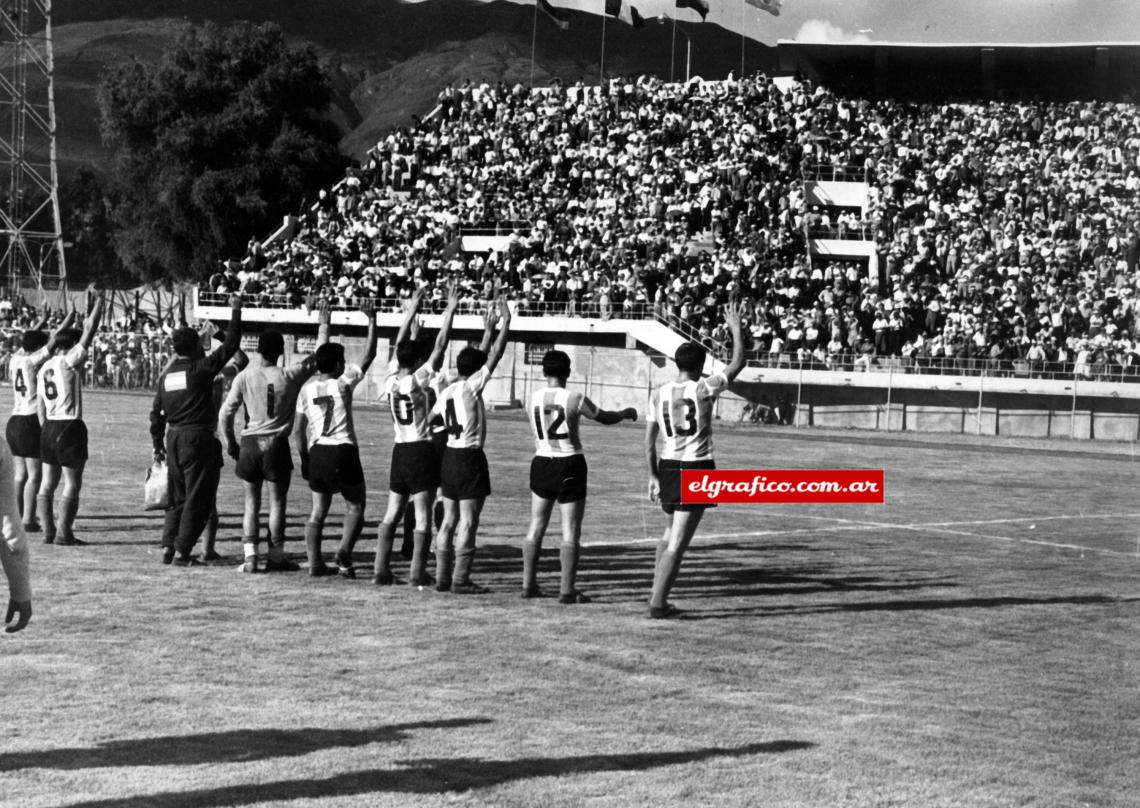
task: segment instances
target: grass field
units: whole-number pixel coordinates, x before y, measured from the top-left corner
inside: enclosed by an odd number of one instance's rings
[[[531,441],[521,415],[493,416],[487,443],[495,492],[486,508],[475,577],[494,593],[470,598],[296,575],[241,576],[230,568],[176,569],[159,564],[160,517],[141,512],[141,476],[149,459],[145,396],[86,394],[93,454],[77,532],[93,547],[33,546],[34,618],[25,633],[0,637],[4,693],[0,724],[0,804],[23,807],[490,805],[503,806],[1123,806],[1140,804],[1140,504],[1136,500],[1140,469],[1128,446],[721,427],[715,440],[721,467],[883,467],[888,495],[884,506],[734,506],[711,511],[686,560],[674,597],[687,619],[657,622],[644,617],[661,514],[645,501],[640,425],[582,428],[592,474],[580,584],[597,601],[575,607],[518,599]],[[358,411],[373,525],[385,495],[391,430],[385,412]],[[222,553],[240,555],[239,490],[228,464],[222,488]],[[290,549],[300,561],[307,489],[294,486]],[[557,589],[557,544],[548,537],[541,583]],[[369,561],[375,533],[369,527],[359,560]]]

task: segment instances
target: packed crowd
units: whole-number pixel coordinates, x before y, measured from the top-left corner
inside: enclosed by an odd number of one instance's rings
[[[802,80],[781,88],[763,75],[747,79],[670,85],[653,78],[544,88],[473,85],[445,89],[438,112],[390,134],[301,221],[294,237],[230,263],[207,284],[218,292],[241,289],[296,306],[310,289],[341,299],[406,297],[418,286],[434,287],[436,305],[442,305],[441,277],[462,277],[466,307],[504,290],[523,311],[549,309],[611,315],[669,312],[706,340],[723,341],[722,306],[734,291],[753,301],[748,323],[754,354],[832,363],[839,356],[896,357],[907,362],[1077,362],[1134,366],[1137,360],[1140,238],[1140,110],[1135,103],[1007,103],[920,105],[842,98]],[[802,179],[820,167],[854,172],[869,183],[869,204],[860,211],[807,207]],[[809,259],[805,233],[823,230],[846,236],[874,232],[882,265],[879,278],[858,265]],[[458,233],[488,227],[510,234],[504,249],[466,256],[455,248]]]
[[[84,385],[111,389],[152,389],[172,355],[170,336],[174,325],[171,321],[159,322],[144,315],[123,315],[99,329],[90,347],[88,360],[82,371]],[[8,382],[9,360],[19,349],[23,330],[36,326],[49,330],[62,322],[64,313],[57,309],[35,307],[17,296],[0,300],[0,381]]]

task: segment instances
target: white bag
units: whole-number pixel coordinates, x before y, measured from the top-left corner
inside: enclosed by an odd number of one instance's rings
[[[144,510],[165,510],[169,505],[169,487],[167,467],[165,461],[155,461],[147,472],[144,487]]]

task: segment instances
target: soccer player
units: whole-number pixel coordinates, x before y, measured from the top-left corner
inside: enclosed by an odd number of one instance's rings
[[[662,386],[651,394],[649,406],[653,417],[647,420],[645,447],[649,470],[648,490],[651,501],[659,503],[671,521],[658,543],[649,617],[656,619],[676,617],[680,611],[668,603],[667,597],[678,573],[683,556],[700,522],[707,505],[685,504],[681,502],[681,472],[685,469],[715,469],[712,440],[712,412],[714,399],[726,389],[744,367],[743,341],[741,323],[742,305],[733,299],[725,308],[725,319],[732,337],[732,356],[725,370],[701,379],[706,357],[705,349],[695,342],[683,343],[676,352],[677,379]],[[659,433],[663,433],[663,448],[658,461],[656,442]]]
[[[466,594],[482,594],[489,590],[470,580],[470,571],[476,548],[476,534],[485,499],[491,492],[487,462],[483,449],[486,431],[486,418],[482,392],[499,362],[506,346],[511,316],[505,297],[498,300],[498,315],[501,320],[501,328],[489,354],[470,346],[460,352],[456,360],[457,381],[445,388],[437,401],[435,412],[444,418],[448,439],[441,468],[441,483],[444,505],[444,514],[436,544],[437,590]],[[486,326],[493,329],[496,317],[490,315]]]
[[[170,500],[165,515],[162,563],[198,567],[201,563],[191,553],[199,535],[207,525],[216,506],[216,497],[220,474],[221,448],[217,438],[217,405],[215,399],[215,379],[239,349],[241,334],[241,296],[231,295],[231,316],[225,342],[210,354],[205,354],[200,333],[191,327],[180,327],[171,335],[175,358],[161,375],[150,415],[151,431],[155,460],[167,460]]]
[[[39,411],[42,425],[41,456],[44,472],[37,498],[37,511],[46,542],[67,545],[84,545],[88,543],[74,537],[73,527],[77,512],[85,465],[88,458],[88,430],[83,420],[81,386],[83,365],[103,314],[105,300],[102,294],[97,294],[89,307],[83,330],[67,329],[57,335],[53,354],[40,368],[36,379]],[[63,477],[58,537],[54,508],[54,494]]]
[[[565,386],[571,370],[570,356],[559,350],[550,350],[544,355],[542,365],[547,387],[533,391],[530,402],[529,417],[535,436],[536,453],[530,468],[530,487],[532,494],[531,522],[523,547],[523,598],[534,598],[544,596],[535,582],[542,541],[556,501],[560,508],[563,539],[560,550],[561,574],[559,602],[563,604],[587,603],[591,600],[575,588],[581,529],[587,491],[587,466],[579,436],[580,415],[584,415],[604,425],[612,425],[624,420],[637,421],[637,410],[628,407],[619,412],[600,409],[582,393],[568,391]]]
[[[355,389],[364,378],[376,355],[377,336],[375,307],[368,301],[361,308],[367,319],[368,327],[364,351],[356,363],[346,366],[344,346],[338,343],[325,343],[317,348],[315,357],[318,375],[303,386],[297,400],[295,434],[302,466],[302,476],[308,480],[312,496],[312,509],[305,527],[305,535],[310,577],[329,575],[337,572],[324,563],[321,553],[322,532],[334,493],[342,493],[346,507],[341,540],[336,559],[340,574],[346,578],[355,578],[352,555],[355,544],[362,530],[366,500],[366,488],[353,421],[352,403]]]
[[[293,467],[289,439],[294,420],[296,399],[301,387],[316,370],[316,354],[282,369],[276,364],[284,352],[284,338],[278,331],[268,330],[259,335],[258,346],[259,359],[237,375],[222,407],[221,416],[228,454],[237,461],[235,473],[243,481],[244,495],[242,572],[253,573],[258,571],[258,545],[260,537],[260,514],[263,484],[268,482],[269,502],[269,546],[265,572],[298,571],[299,566],[285,557],[285,508]],[[330,315],[329,303],[323,299],[319,307],[318,347],[328,342]],[[237,409],[244,406],[246,417],[240,443],[235,435],[234,422]]]
[[[7,447],[0,444],[0,534],[0,563],[3,567],[9,585],[9,598],[5,620],[7,633],[14,633],[26,627],[32,615],[32,596],[29,581],[29,548],[20,519],[13,470],[13,459]]]
[[[416,586],[428,585],[430,581],[425,573],[434,493],[439,482],[435,454],[429,429],[429,386],[440,369],[459,301],[456,283],[450,283],[448,291],[447,307],[432,351],[423,364],[417,366],[423,352],[416,339],[398,339],[396,347],[397,371],[386,378],[385,385],[393,418],[394,433],[387,511],[379,526],[373,581],[376,585],[390,585],[397,582],[390,569],[390,558],[396,526],[410,497],[414,507],[415,525],[409,584]],[[409,304],[401,332],[414,320],[422,296],[418,292]]]
[[[23,332],[21,339],[22,346],[9,360],[9,376],[13,389],[13,411],[6,428],[6,436],[13,458],[17,505],[25,532],[39,532],[40,526],[36,520],[36,499],[42,476],[42,462],[40,458],[41,426],[38,415],[37,376],[39,370],[54,351],[55,341],[60,333],[72,327],[76,313],[72,310],[52,333],[50,338],[41,331],[47,320],[46,314],[29,329]]]

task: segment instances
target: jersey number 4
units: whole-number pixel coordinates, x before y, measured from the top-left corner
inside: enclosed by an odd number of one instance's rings
[[[676,436],[685,437],[695,434],[697,426],[696,421],[697,407],[695,402],[688,398],[672,400],[667,406],[662,409],[664,428],[667,437],[672,438]],[[677,426],[673,427],[676,421]]]
[[[445,425],[447,434],[452,437],[459,438],[463,433],[463,427],[458,421],[455,406],[454,399],[449,398],[446,402],[445,407]]]
[[[20,396],[24,396],[27,391],[27,387],[22,369],[17,369],[13,379],[13,385],[14,389]]]
[[[564,408],[560,405],[552,405],[542,407],[534,406],[534,423],[538,440],[566,440],[569,436],[569,432],[559,429],[565,425],[566,416]],[[552,413],[557,416],[546,426],[544,417]]]

